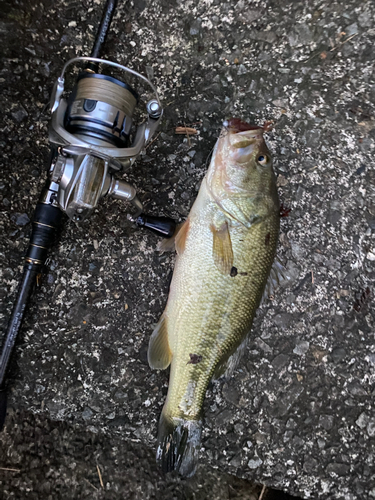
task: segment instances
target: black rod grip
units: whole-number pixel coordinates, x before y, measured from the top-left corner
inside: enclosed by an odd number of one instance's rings
[[[160,217],[141,214],[135,221],[138,226],[145,227],[150,230],[156,234],[165,238],[169,238],[173,236],[175,232],[176,228],[176,223],[173,219],[166,217]]]
[[[36,208],[33,221],[33,228],[28,249],[26,255],[26,261],[31,262],[44,264],[49,249],[54,243],[56,234],[60,227],[63,214],[59,208],[54,206],[39,202]]]

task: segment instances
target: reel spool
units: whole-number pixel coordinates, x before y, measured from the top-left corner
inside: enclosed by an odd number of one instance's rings
[[[49,138],[52,145],[58,147],[62,147],[67,154],[81,154],[86,152],[104,159],[109,162],[110,169],[118,170],[123,166],[128,166],[132,164],[140,153],[145,144],[150,140],[160,122],[163,112],[160,100],[155,87],[147,78],[135,71],[118,63],[91,57],[77,57],[70,60],[65,64],[59,77],[55,83],[51,98],[51,110],[52,114],[49,132]],[[65,73],[69,65],[79,62],[106,65],[119,69],[144,81],[152,89],[154,97],[146,103],[147,119],[137,127],[132,143],[128,144],[134,109],[138,102],[138,95],[131,86],[113,77],[97,73],[88,73],[89,69],[81,73],[68,101],[62,97],[65,87]]]
[[[77,84],[69,99],[64,124],[67,131],[93,144],[104,146],[126,147],[129,143],[129,137],[132,125],[132,116],[139,99],[138,95],[131,86],[107,75],[92,73],[81,73],[78,79]]]

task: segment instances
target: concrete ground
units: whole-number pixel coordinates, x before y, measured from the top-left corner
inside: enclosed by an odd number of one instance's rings
[[[188,0],[184,2],[158,0],[119,3],[104,55],[148,75],[158,87],[166,111],[160,134],[123,178],[135,185],[147,212],[170,215],[181,222],[187,215],[207,167],[206,162],[224,119],[234,115],[260,124],[272,119],[275,128],[266,135],[277,171],[280,199],[292,212],[283,219],[278,254],[291,276],[259,310],[246,354],[232,379],[213,382],[207,392],[200,469],[195,480],[163,479],[154,463],[156,425],[167,390],[168,374],[149,370],[146,353],[149,336],[165,305],[175,256],[156,252],[157,237],[133,226],[125,217],[131,208],[124,202],[104,199],[91,218],[79,226],[68,222],[50,258],[48,270],[31,303],[10,372],[10,412],[5,431],[0,436],[0,483],[6,498],[249,498],[260,493],[246,481],[253,481],[306,498],[362,500],[375,498],[374,320],[375,240],[375,173],[373,161],[375,146],[374,2],[368,1],[250,1]],[[98,1],[1,1],[2,68],[0,201],[1,323],[4,331],[11,309],[30,230],[30,218],[46,178],[49,148],[47,131],[49,94],[64,62],[73,56],[90,52],[101,9]],[[199,134],[187,138],[173,133],[177,125],[195,126]],[[148,89],[130,80],[146,100]]]

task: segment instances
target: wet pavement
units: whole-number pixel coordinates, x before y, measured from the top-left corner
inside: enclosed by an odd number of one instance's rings
[[[79,226],[67,222],[29,310],[10,373],[12,411],[1,439],[0,467],[18,469],[23,472],[0,471],[0,483],[10,498],[66,498],[70,490],[75,498],[123,498],[122,488],[128,488],[130,498],[212,498],[213,484],[225,484],[215,498],[252,498],[231,493],[232,476],[265,484],[305,498],[358,500],[375,498],[375,433],[374,386],[375,172],[373,162],[375,145],[374,4],[370,2],[229,1],[224,4],[216,0],[178,2],[158,0],[151,2],[122,2],[117,9],[104,55],[148,75],[157,86],[166,110],[160,134],[123,178],[135,185],[147,212],[171,216],[180,221],[186,217],[207,167],[206,163],[224,119],[234,115],[261,124],[270,119],[275,125],[266,137],[275,162],[281,201],[292,211],[283,219],[278,254],[290,277],[259,310],[247,352],[232,379],[212,382],[207,393],[199,475],[203,488],[174,478],[165,482],[152,462],[157,422],[167,390],[168,373],[150,371],[146,357],[148,338],[164,307],[175,256],[156,252],[157,237],[133,226],[127,219],[128,204],[111,199],[103,200],[91,218]],[[1,117],[0,200],[1,324],[4,331],[11,309],[30,230],[30,218],[45,180],[49,152],[47,131],[49,94],[63,63],[73,56],[89,54],[102,7],[96,1],[44,2],[36,4],[28,1],[2,2],[0,29],[3,53]],[[199,134],[187,137],[174,134],[175,126],[194,126]],[[34,451],[53,440],[59,443],[57,454]],[[131,481],[137,461],[142,463],[139,485]],[[104,489],[100,485],[96,465],[102,468]],[[137,91],[147,99],[147,89],[138,84]]]

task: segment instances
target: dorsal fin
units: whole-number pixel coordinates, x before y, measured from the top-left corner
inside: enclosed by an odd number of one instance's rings
[[[277,257],[275,257],[265,289],[261,301],[262,305],[266,299],[273,295],[276,289],[283,281],[290,280],[290,276],[288,275],[285,268]]]

